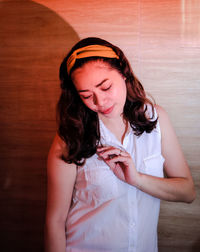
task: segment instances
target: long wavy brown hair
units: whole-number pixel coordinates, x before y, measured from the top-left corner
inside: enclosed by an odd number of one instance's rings
[[[85,160],[95,154],[100,140],[99,122],[97,113],[89,109],[82,101],[71,79],[71,73],[76,69],[81,67],[86,63],[90,61],[102,61],[108,64],[114,69],[116,69],[126,80],[127,92],[127,96],[123,112],[124,119],[128,120],[136,136],[140,136],[144,132],[150,133],[156,126],[157,119],[153,120],[154,114],[153,104],[151,100],[147,98],[143,86],[134,74],[127,59],[122,51],[116,46],[100,38],[90,37],[80,41],[75,45],[64,59],[60,67],[61,94],[57,106],[58,134],[67,145],[66,153],[63,153],[62,159],[68,163],[74,163],[79,166],[84,164]],[[67,71],[67,61],[70,55],[77,49],[94,44],[107,46],[112,48],[119,57],[119,59],[112,58],[92,57],[77,59],[69,74]],[[147,115],[147,103],[152,107],[152,116],[150,119]]]

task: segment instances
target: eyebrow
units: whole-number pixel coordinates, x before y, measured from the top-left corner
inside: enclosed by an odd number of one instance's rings
[[[109,79],[107,79],[107,78],[103,80],[100,82],[100,83],[95,86],[95,87],[99,87],[100,86]],[[78,90],[78,92],[86,92],[90,90],[85,89],[87,90]]]

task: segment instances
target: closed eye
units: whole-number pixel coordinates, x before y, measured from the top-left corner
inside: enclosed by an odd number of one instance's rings
[[[93,95],[88,95],[90,96],[82,96],[83,99],[88,99]]]
[[[111,84],[108,88],[104,88],[101,90],[106,91],[110,89],[112,85]]]

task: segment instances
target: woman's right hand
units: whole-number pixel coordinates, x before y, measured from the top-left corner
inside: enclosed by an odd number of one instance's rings
[[[131,185],[135,186],[137,185],[137,181],[140,175],[139,174],[136,169],[134,164],[132,158],[129,153],[126,152],[112,146],[103,146],[105,147],[101,147],[97,148],[97,153],[100,158],[104,160],[104,161],[110,168],[117,177],[121,180]]]

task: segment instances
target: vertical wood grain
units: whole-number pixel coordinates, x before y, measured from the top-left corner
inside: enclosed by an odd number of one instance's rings
[[[57,66],[66,52],[79,37],[96,36],[104,38],[121,47],[129,59],[134,71],[143,84],[146,90],[151,93],[158,103],[167,110],[174,126],[183,150],[190,166],[195,183],[198,198],[190,205],[179,203],[162,202],[159,226],[159,252],[194,252],[200,250],[200,158],[200,112],[200,83],[199,79],[200,59],[200,2],[196,0],[112,0],[108,1],[104,0],[59,0],[55,1],[47,0],[36,1],[6,1],[0,2],[1,33],[0,40],[1,45],[0,66],[0,100],[1,140],[3,144],[0,148],[1,176],[1,208],[0,216],[2,224],[4,247],[13,251],[16,246],[23,251],[40,251],[42,240],[42,227],[45,205],[45,158],[56,127],[54,119],[55,106],[59,93]]]
[[[4,1],[0,3],[0,143],[0,194],[1,200],[0,215],[1,231],[0,229],[1,245],[1,251],[43,251],[43,237],[46,196],[46,160],[48,151],[56,130],[55,117],[55,106],[60,92],[58,76],[59,66],[66,52],[79,38],[73,28],[61,19],[59,15],[47,8],[39,4],[29,1]]]

